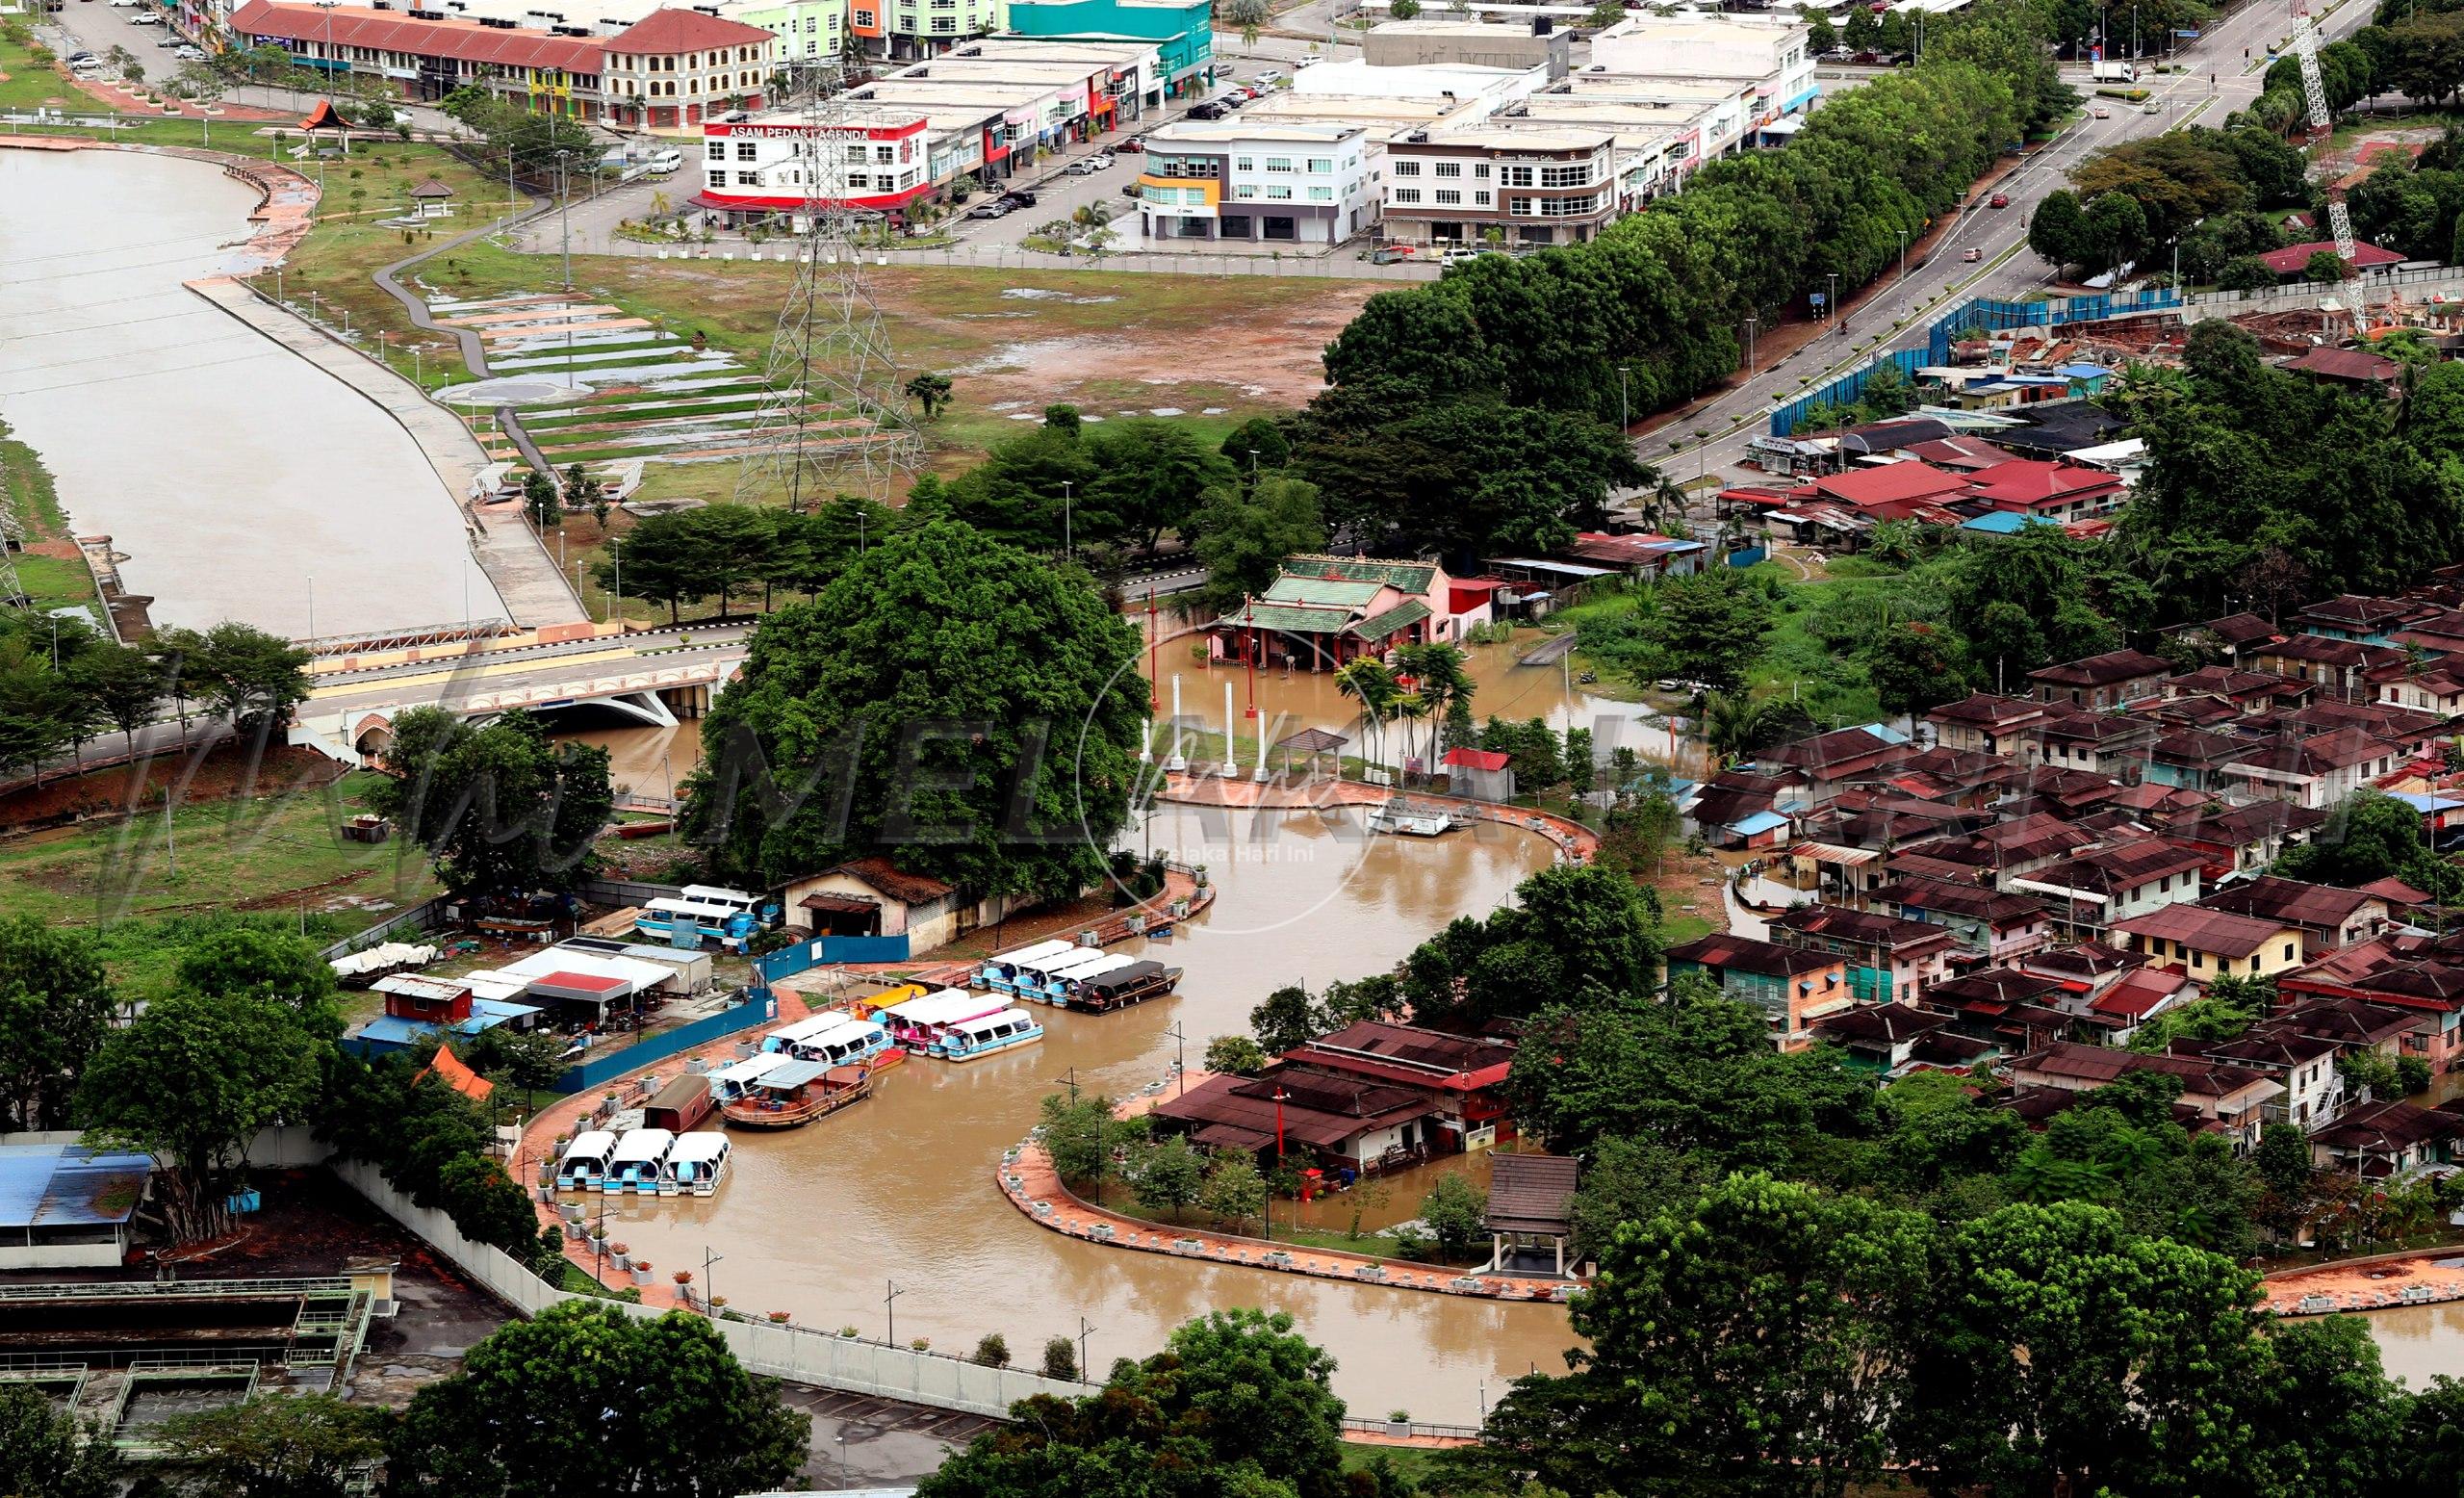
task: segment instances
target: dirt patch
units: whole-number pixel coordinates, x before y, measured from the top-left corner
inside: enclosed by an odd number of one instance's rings
[[[191,775],[187,757],[166,756],[143,764],[116,766],[38,787],[26,787],[0,798],[0,831],[58,825],[98,816],[124,816],[132,806],[158,806],[167,788],[182,803],[210,802],[272,790],[321,787],[341,778],[347,768],[308,749],[284,744],[260,755],[245,747],[227,743],[211,750]]]

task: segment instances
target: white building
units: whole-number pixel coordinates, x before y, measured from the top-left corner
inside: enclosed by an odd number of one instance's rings
[[[1589,70],[1629,78],[1736,85],[1752,90],[1755,128],[1804,110],[1819,93],[1814,61],[1808,43],[1809,28],[1790,14],[1689,14],[1662,17],[1643,12],[1593,37]]]
[[[705,124],[704,190],[687,201],[693,209],[725,214],[735,220],[797,213],[812,195],[841,198],[855,208],[897,215],[932,191],[925,116],[911,111],[882,109],[854,115],[843,124],[820,127],[822,142],[813,143],[815,129],[796,112],[780,112],[746,120]]]
[[[1473,245],[1497,237],[1524,246],[1585,242],[1618,215],[1611,133],[1599,128],[1509,129],[1491,126],[1471,129],[1405,132],[1387,142],[1385,174],[1385,232],[1390,239],[1412,244]]]
[[[1238,119],[1216,122],[1185,120],[1169,122],[1148,133],[1139,184],[1141,227],[1148,241],[1161,245],[1189,240],[1336,245],[1370,228],[1377,217],[1378,194],[1369,135],[1359,125],[1286,124]]]

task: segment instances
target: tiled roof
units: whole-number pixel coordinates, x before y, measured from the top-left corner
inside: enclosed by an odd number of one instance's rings
[[[2124,649],[2072,661],[2056,663],[2031,672],[2029,679],[2056,685],[2110,685],[2149,676],[2164,676],[2172,669],[2167,660],[2141,651]]]
[[[1378,582],[1409,592],[1426,593],[1439,570],[1434,562],[1371,558],[1339,557],[1320,555],[1297,555],[1285,560],[1284,573]]]
[[[924,904],[946,897],[955,892],[954,887],[937,879],[900,870],[886,857],[871,856],[841,864],[826,870],[826,874],[843,874],[860,881],[883,893],[909,905]]]
[[[608,51],[629,55],[662,55],[747,46],[760,47],[766,57],[775,34],[765,29],[686,9],[658,9],[609,39]]]
[[[1275,579],[1259,600],[1260,604],[1290,604],[1357,607],[1374,601],[1385,588],[1386,584],[1350,580],[1312,578],[1287,572]]]
[[[2182,1057],[2147,1054],[2062,1041],[2039,1052],[2017,1058],[2014,1065],[2015,1075],[2058,1077],[2102,1085],[2134,1071],[2155,1071],[2181,1077],[2185,1097],[2226,1098],[2257,1085],[2281,1091],[2280,1085],[2251,1070]]]
[[[2271,271],[2280,275],[2303,271],[2314,255],[2323,251],[2333,254],[2339,250],[2334,241],[2300,242],[2258,256]],[[2365,242],[2357,244],[2350,265],[2357,270],[2398,264],[2403,259],[2400,254]]]
[[[1488,751],[1466,747],[1459,747],[1447,751],[1440,762],[1447,765],[1489,772],[1503,769],[1510,762],[1511,756],[1500,751]]]
[[[2312,349],[2281,365],[2283,369],[2333,378],[2375,383],[2394,379],[2402,368],[2397,361],[2363,351],[2322,347]]]
[[[1784,977],[1833,967],[1842,962],[1838,955],[1807,950],[1731,933],[1713,933],[1669,948],[1666,959],[1673,964],[1687,963],[1721,969],[1732,969],[1762,976]]]
[[[2231,958],[2248,957],[2284,930],[2285,922],[2219,911],[2189,904],[2173,904],[2115,922],[2112,929],[2119,933],[2177,943],[2191,949]]]
[[[251,0],[231,17],[230,27],[237,35],[297,42],[331,40],[333,46],[364,48],[513,68],[544,68],[589,76],[601,75],[610,39],[556,37],[538,31],[486,27],[475,21],[412,19],[400,13],[337,6],[328,9],[310,4],[280,4],[270,0]]]
[[[1345,632],[1373,643],[1386,638],[1415,624],[1430,618],[1432,612],[1428,605],[1421,598],[1411,598],[1397,606],[1348,628]]]
[[[1494,1232],[1527,1232],[1556,1236],[1571,1231],[1570,1202],[1578,1188],[1578,1165],[1573,1157],[1501,1152],[1493,1156],[1486,1226]]]
[[[2196,901],[2202,907],[2323,931],[2338,927],[2374,898],[2358,891],[2307,883],[2266,874],[2250,881],[2225,886]]]

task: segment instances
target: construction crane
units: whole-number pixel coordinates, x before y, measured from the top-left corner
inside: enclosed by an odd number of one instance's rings
[[[2323,140],[2332,132],[2332,116],[2327,102],[2319,57],[2319,39],[2316,26],[2302,0],[2295,0],[2294,13],[2296,27],[2292,44],[2298,63],[2311,131]],[[2349,265],[2355,259],[2356,247],[2348,212],[2341,191],[2332,187],[2328,191],[2328,213],[2338,257]]]

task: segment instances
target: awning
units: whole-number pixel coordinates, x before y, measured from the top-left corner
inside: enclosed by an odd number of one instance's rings
[[[1878,861],[1882,856],[1879,851],[1852,848],[1837,845],[1809,841],[1794,845],[1789,851],[1792,857],[1818,863],[1834,864],[1845,866],[1861,866]]]
[[[1217,1123],[1206,1124],[1192,1135],[1194,1142],[1202,1147],[1219,1149],[1236,1149],[1253,1151],[1273,1144],[1274,1136],[1229,1124]]]
[[[822,892],[805,896],[798,903],[800,908],[810,911],[856,915],[870,915],[878,913],[881,908],[877,902],[851,895]]]

